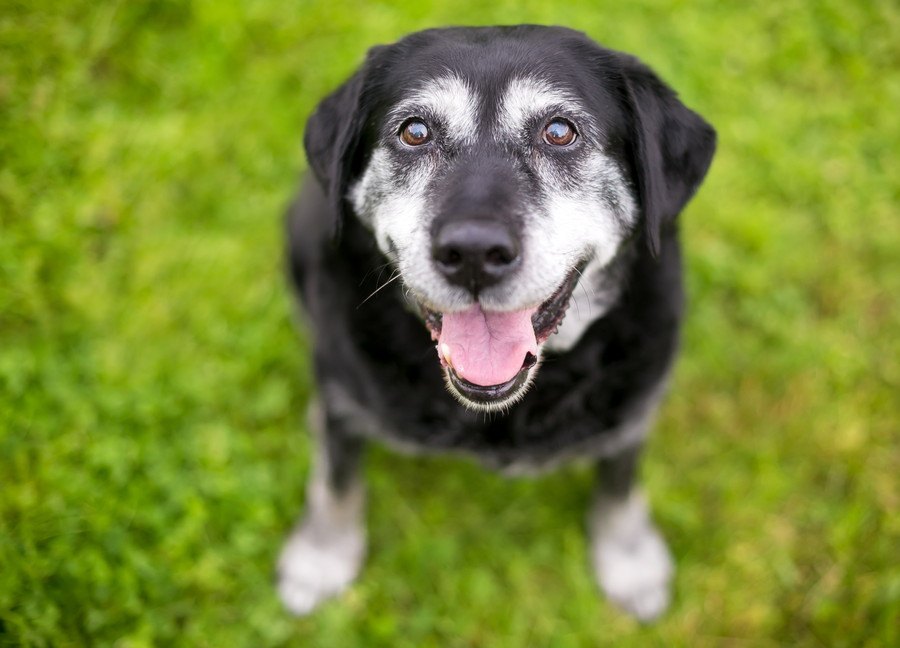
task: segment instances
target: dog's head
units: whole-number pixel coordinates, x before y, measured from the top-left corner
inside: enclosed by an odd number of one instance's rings
[[[465,405],[489,410],[506,406],[522,395],[537,368],[542,345],[556,331],[585,266],[601,268],[609,264],[625,241],[641,236],[655,254],[663,227],[678,215],[706,173],[716,144],[713,128],[683,105],[659,78],[635,58],[600,47],[578,32],[556,27],[523,27],[429,29],[390,45],[372,49],[360,71],[321,103],[307,125],[305,144],[312,170],[332,199],[339,218],[357,217],[371,229],[383,254],[394,263],[432,333],[451,390]]]

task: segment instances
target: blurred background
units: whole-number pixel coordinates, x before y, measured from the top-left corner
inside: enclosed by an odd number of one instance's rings
[[[900,7],[892,0],[745,2],[646,0],[627,2],[407,2],[167,0],[156,2],[0,0],[0,646],[296,646],[900,645],[900,307],[900,173]],[[682,217],[691,305],[682,356],[644,466],[647,490],[679,565],[672,611],[655,626],[641,627],[601,600],[588,567],[583,528],[592,472],[576,467],[536,481],[503,479],[461,459],[410,460],[377,449],[369,455],[371,557],[357,586],[310,618],[295,620],[282,612],[273,588],[273,565],[283,538],[302,509],[309,448],[302,413],[311,390],[307,346],[294,329],[282,270],[281,215],[306,164],[300,145],[304,120],[321,97],[351,73],[369,47],[431,25],[517,23],[565,24],[644,59],[719,130],[720,147],[708,179]]]

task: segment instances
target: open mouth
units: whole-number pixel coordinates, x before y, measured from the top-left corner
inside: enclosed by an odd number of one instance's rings
[[[469,404],[479,407],[489,407],[503,405],[523,393],[528,383],[530,370],[538,363],[539,348],[558,328],[564,318],[581,271],[587,263],[583,262],[570,271],[566,278],[553,294],[538,307],[508,312],[484,312],[478,303],[460,313],[441,313],[422,307],[425,322],[436,344],[439,358],[452,388]]]

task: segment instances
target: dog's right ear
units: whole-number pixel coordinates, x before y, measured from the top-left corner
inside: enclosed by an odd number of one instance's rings
[[[321,101],[307,122],[304,137],[304,146],[309,164],[315,176],[327,195],[335,216],[333,231],[335,238],[339,235],[342,221],[347,212],[346,195],[353,176],[357,173],[362,162],[361,142],[371,110],[371,101],[367,101],[368,85],[371,70],[376,67],[387,47],[379,46],[369,50],[365,63],[342,85]]]

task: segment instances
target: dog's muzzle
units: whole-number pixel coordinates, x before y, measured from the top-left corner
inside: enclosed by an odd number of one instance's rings
[[[541,345],[556,331],[563,320],[585,261],[572,269],[563,282],[551,296],[537,307],[515,311],[501,312],[485,311],[477,302],[464,311],[440,313],[420,305],[426,323],[436,344],[439,359],[446,372],[449,385],[464,403],[479,408],[504,405],[524,393],[538,363]]]

